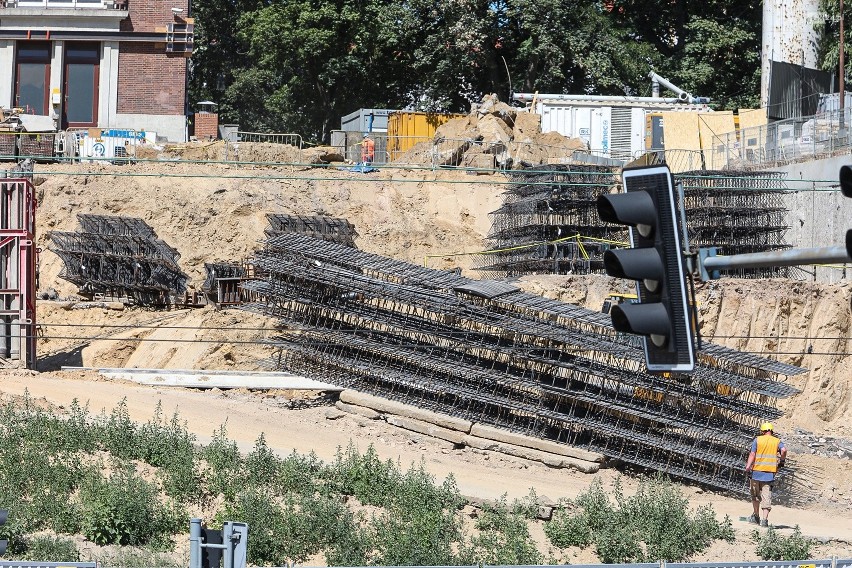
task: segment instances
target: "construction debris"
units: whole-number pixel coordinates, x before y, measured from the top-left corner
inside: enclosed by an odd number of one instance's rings
[[[452,119],[438,127],[431,141],[418,143],[392,163],[443,166],[461,166],[486,169],[516,169],[543,164],[565,164],[574,162],[574,153],[588,150],[586,143],[580,139],[568,138],[556,132],[541,133],[541,116],[500,102],[496,95],[487,95],[479,105],[474,105],[467,116]]]
[[[273,340],[280,351],[265,363],[271,370],[284,370],[470,421],[599,453],[615,460],[737,493],[746,493],[745,452],[759,422],[781,416],[774,403],[799,391],[778,379],[777,375],[795,375],[806,370],[705,342],[695,374],[660,376],[644,372],[644,357],[637,337],[616,334],[605,314],[526,293],[508,282],[467,280],[455,272],[433,270],[299,234],[284,234],[268,240],[253,262],[264,277],[244,284],[262,300],[244,307],[278,319],[285,332]]]

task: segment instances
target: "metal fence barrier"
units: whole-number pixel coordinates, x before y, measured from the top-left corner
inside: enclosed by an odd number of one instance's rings
[[[237,131],[237,142],[269,143],[278,144],[284,144],[294,146],[301,149],[303,146],[302,136],[294,133],[265,133]]]
[[[797,561],[720,562],[676,563],[664,561],[649,563],[601,564],[570,564],[571,568],[848,568],[852,563],[852,559],[842,559],[833,558],[829,559],[805,559]],[[522,568],[514,565],[481,565],[481,568]],[[553,565],[528,565],[523,568],[553,568]],[[421,568],[460,568],[460,567],[433,566]],[[382,568],[404,568],[402,567],[392,566]],[[472,566],[462,568],[476,568],[477,564]],[[342,568],[364,568],[362,567],[338,567]],[[281,568],[291,568],[289,567],[277,567]]]
[[[98,566],[96,562],[54,562],[32,561],[0,561],[0,568],[97,568]]]
[[[849,149],[852,145],[852,110],[844,109],[803,117],[779,121],[713,137],[713,149],[709,151],[714,162],[718,161],[722,166],[737,167],[759,167],[812,160]]]

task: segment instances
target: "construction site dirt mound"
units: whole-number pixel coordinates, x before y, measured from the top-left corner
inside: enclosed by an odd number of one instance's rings
[[[552,471],[511,459],[486,458],[484,453],[454,449],[401,433],[385,423],[329,422],[317,408],[307,413],[283,413],[252,395],[142,388],[91,382],[96,375],[58,371],[63,366],[258,370],[269,353],[266,343],[276,322],[245,311],[210,307],[160,312],[102,302],[80,302],[76,287],[61,278],[62,261],[50,251],[49,230],[74,231],[79,213],[140,217],[181,254],[180,265],[189,276],[191,289],[199,290],[205,276],[205,262],[242,261],[262,246],[267,214],[326,215],[348,219],[359,233],[355,243],[362,250],[434,268],[460,269],[464,275],[476,277],[474,252],[488,249],[489,213],[500,207],[508,178],[500,173],[472,176],[463,171],[384,169],[366,174],[327,168],[266,167],[162,161],[131,164],[38,164],[36,174],[46,180],[38,186],[37,244],[41,248],[39,290],[59,299],[38,301],[40,372],[11,374],[0,378],[0,393],[20,394],[26,391],[60,405],[74,397],[91,401],[93,410],[113,406],[128,396],[134,418],[148,421],[157,399],[173,402],[201,436],[212,434],[221,421],[210,414],[214,401],[223,420],[238,410],[229,432],[239,431],[241,447],[249,449],[258,430],[268,432],[267,440],[276,451],[315,449],[320,456],[330,455],[349,438],[379,446],[381,456],[407,464],[422,458],[435,475],[457,474],[466,495],[496,497],[505,492],[521,498],[531,487],[553,499],[577,493],[596,477]],[[776,427],[792,444],[791,458],[807,477],[797,489],[806,503],[772,512],[789,525],[802,524],[806,534],[852,539],[830,527],[852,527],[852,365],[848,364],[851,286],[784,280],[723,279],[697,287],[703,339],[808,368],[809,372],[786,379],[802,393],[779,403],[785,413]],[[598,310],[610,291],[629,291],[625,283],[603,276],[536,276],[519,280],[524,289]],[[751,511],[748,503],[686,487],[692,504],[710,504],[733,517],[741,537],[736,547],[714,549],[715,559],[739,560],[753,548],[747,535],[752,528],[735,520]],[[222,144],[198,143],[195,156],[215,156]],[[597,474],[608,483],[620,476],[610,469]],[[827,546],[819,551],[836,555],[841,548]]]
[[[566,137],[554,131],[542,132],[540,115],[510,106],[498,100],[494,94],[485,96],[481,103],[474,105],[467,116],[454,118],[439,126],[430,142],[419,142],[395,160],[395,164],[406,164],[440,166],[461,166],[483,169],[498,167],[505,169],[518,169],[536,165],[570,163],[573,152],[588,150],[587,144],[581,139]]]

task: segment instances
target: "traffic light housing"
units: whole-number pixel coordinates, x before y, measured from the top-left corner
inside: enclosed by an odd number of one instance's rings
[[[623,303],[612,307],[611,316],[614,330],[644,336],[646,366],[649,371],[690,372],[694,370],[695,358],[691,320],[686,286],[680,235],[678,227],[673,178],[666,165],[624,168],[622,175],[623,193],[600,195],[597,200],[598,214],[603,221],[629,226],[631,248],[607,250],[603,258],[605,270],[610,276],[637,280],[638,304]]]
[[[852,167],[845,165],[840,168],[839,179],[841,191],[844,196],[852,198]],[[847,231],[845,241],[847,253],[851,259],[852,257],[852,229]]]
[[[8,518],[8,510],[4,509],[0,509],[0,526],[4,525]],[[4,554],[7,548],[8,542],[7,538],[0,540],[0,557]]]

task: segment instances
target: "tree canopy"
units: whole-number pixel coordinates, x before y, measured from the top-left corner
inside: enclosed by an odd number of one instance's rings
[[[218,103],[221,121],[239,123],[243,130],[301,133],[308,141],[327,142],[340,117],[360,108],[393,108],[464,113],[486,93],[494,93],[507,102],[513,92],[649,96],[651,88],[648,72],[653,70],[695,95],[710,97],[718,110],[757,106],[759,102],[762,1],[754,0],[710,0],[698,4],[665,0],[540,0],[534,3],[509,0],[193,0],[197,45],[191,64],[190,93],[191,102],[208,99]]]

